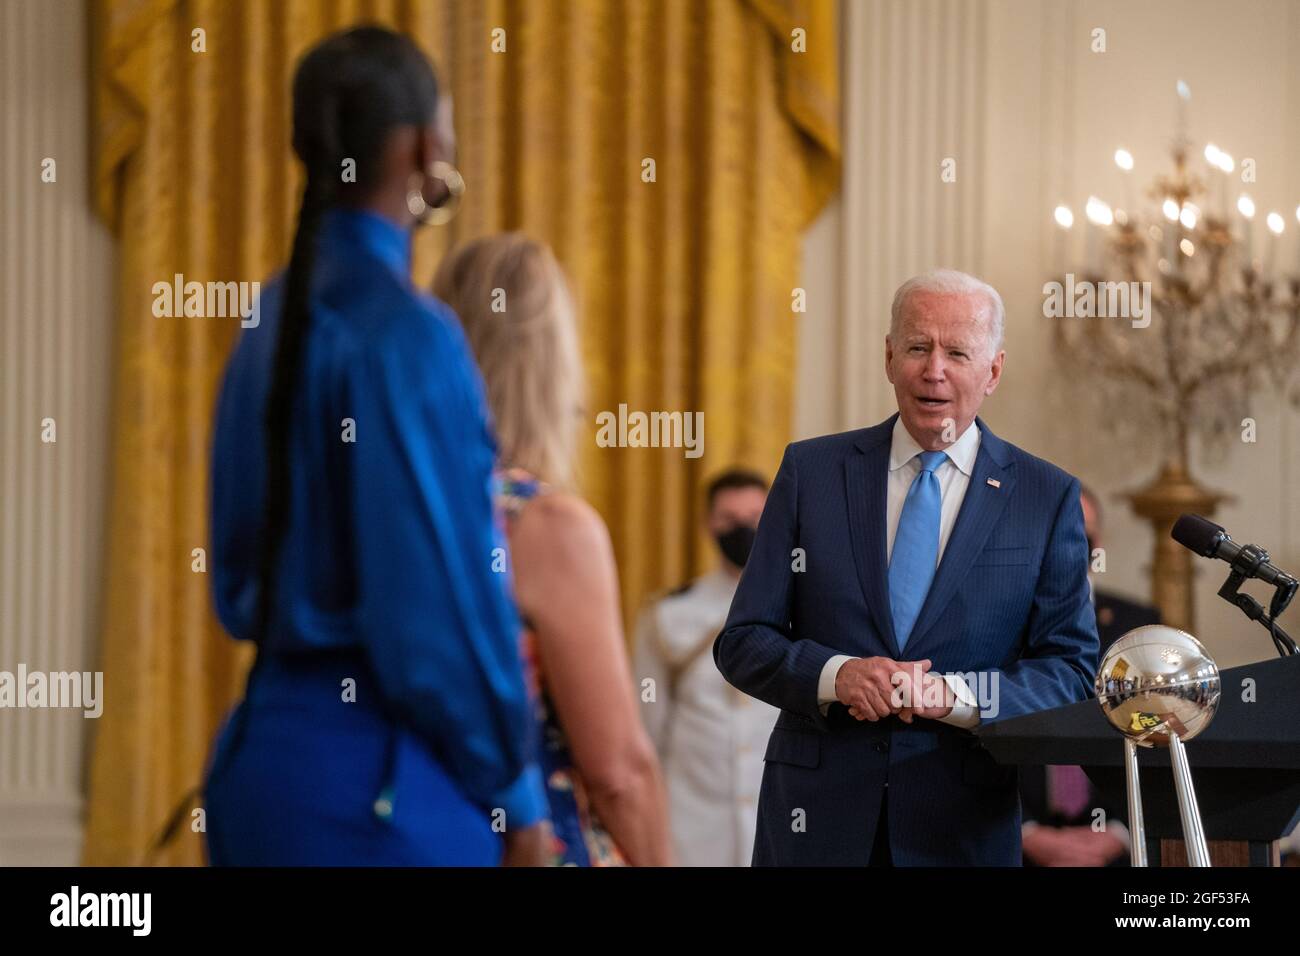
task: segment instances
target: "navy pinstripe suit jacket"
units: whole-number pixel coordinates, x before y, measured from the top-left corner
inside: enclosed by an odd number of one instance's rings
[[[898,652],[889,604],[886,551],[886,504],[889,451],[895,416],[874,427],[793,443],[787,447],[726,623],[714,646],[714,661],[731,685],[782,710],[769,740],[758,811],[753,865],[865,865],[869,860],[884,791],[888,788],[888,839],[896,865],[1020,865],[1020,821],[1015,769],[999,767],[969,732],[930,719],[858,721],[837,701],[823,715],[817,703],[818,676],[834,654],[932,661],[932,672],[982,674],[995,706],[980,715],[986,722],[1059,706],[1089,697],[1097,664],[1098,640],[1087,580],[1088,553],[1076,478],[996,437],[979,418],[981,442],[971,481],[936,574],[903,656]]]

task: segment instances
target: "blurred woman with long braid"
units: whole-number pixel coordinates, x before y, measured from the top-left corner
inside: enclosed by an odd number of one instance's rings
[[[494,554],[506,543],[494,521],[490,482],[495,450],[482,386],[458,322],[445,305],[416,290],[409,279],[411,228],[420,220],[439,220],[459,194],[448,101],[440,97],[432,68],[411,40],[382,28],[359,28],[328,38],[305,54],[293,82],[293,147],[307,173],[288,269],[263,290],[259,326],[246,330],[229,362],[217,409],[212,470],[212,549],[216,609],[227,631],[259,648],[245,696],[218,737],[205,784],[210,861],[238,865],[488,865],[543,861],[547,809],[518,643],[519,623],[504,575],[493,573]]]
[[[570,491],[576,430],[581,415],[583,384],[573,307],[560,266],[546,246],[515,233],[479,239],[446,257],[434,281],[434,290],[459,316],[484,378],[500,448],[497,497],[504,515],[510,548],[512,585],[525,626],[524,639],[544,737],[540,756],[554,830],[553,862],[565,865],[664,865],[672,862],[663,782],[655,750],[639,716],[620,618],[616,565],[606,526],[594,508]]]

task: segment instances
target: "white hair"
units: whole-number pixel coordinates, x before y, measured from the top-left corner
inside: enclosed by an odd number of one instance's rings
[[[992,353],[996,354],[1002,347],[1004,331],[1004,305],[998,292],[990,285],[971,275],[953,269],[936,269],[907,280],[898,289],[892,302],[890,333],[891,338],[896,337],[906,301],[914,292],[949,294],[982,295],[988,300],[990,308],[989,337]]]

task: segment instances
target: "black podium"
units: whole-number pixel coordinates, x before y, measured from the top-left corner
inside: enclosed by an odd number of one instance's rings
[[[1222,694],[1216,715],[1209,727],[1185,746],[1213,865],[1269,866],[1277,863],[1276,841],[1290,832],[1300,817],[1300,656],[1268,660],[1221,671]],[[1126,806],[1123,736],[1107,722],[1094,698],[1073,705],[981,725],[974,732],[999,764],[1020,766],[1079,765],[1108,800],[1117,806]],[[1140,747],[1138,757],[1149,864],[1154,865],[1185,865],[1186,857],[1168,750]]]

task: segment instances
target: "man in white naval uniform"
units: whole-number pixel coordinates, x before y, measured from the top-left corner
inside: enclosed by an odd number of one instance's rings
[[[740,692],[725,681],[712,659],[712,644],[724,623],[766,499],[767,483],[759,474],[737,468],[721,474],[708,485],[706,524],[720,551],[720,564],[715,570],[646,606],[637,625],[634,668],[643,718],[663,764],[669,803],[670,824],[679,866],[750,866],[764,753],[779,710]],[[653,680],[653,699],[648,699],[647,680]]]

